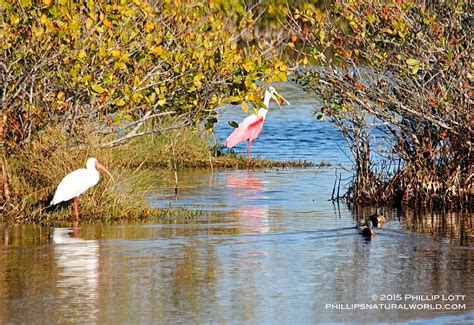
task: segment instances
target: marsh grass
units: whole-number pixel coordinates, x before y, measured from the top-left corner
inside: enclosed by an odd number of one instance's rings
[[[295,161],[276,161],[263,159],[259,157],[254,157],[249,164],[246,156],[238,156],[231,151],[226,153],[217,143],[210,145],[213,142],[208,132],[204,130],[196,131],[189,127],[170,131],[165,134],[154,134],[132,141],[125,145],[114,149],[115,160],[134,168],[138,167],[179,169],[186,168],[231,168],[235,169],[258,168],[287,167],[311,167],[316,165],[306,161],[297,160]],[[318,165],[327,166],[328,164],[324,162]]]
[[[81,223],[108,222],[136,222],[155,220],[165,223],[190,220],[196,217],[196,212],[153,208],[146,203],[146,196],[157,183],[173,184],[174,180],[170,174],[168,169],[195,168],[261,168],[284,167],[308,167],[313,165],[306,162],[279,162],[254,158],[249,164],[245,158],[232,154],[223,154],[218,146],[211,147],[207,133],[200,131],[196,132],[188,128],[173,131],[159,135],[155,134],[141,137],[122,146],[110,149],[100,148],[100,140],[105,140],[84,129],[82,134],[69,137],[61,129],[47,128],[26,147],[14,155],[7,157],[8,180],[11,200],[2,214],[3,222],[12,223],[36,223],[50,225],[71,225],[74,220],[70,201],[53,207],[49,206],[56,187],[67,173],[79,168],[85,168],[87,157],[96,157],[113,175],[115,183],[103,172],[98,184],[84,193],[79,198],[79,210]]]
[[[147,177],[139,170],[131,168],[123,163],[115,165],[113,153],[109,150],[101,149],[94,145],[98,140],[91,136],[84,138],[83,149],[72,149],[73,146],[60,129],[47,129],[34,141],[29,146],[14,156],[8,158],[9,181],[11,190],[12,201],[9,209],[3,214],[6,221],[17,223],[28,223],[55,224],[68,223],[72,222],[71,205],[66,203],[53,207],[48,206],[58,184],[67,173],[78,168],[85,168],[85,163],[88,157],[96,157],[103,165],[107,167],[114,177],[115,183],[106,175],[102,174],[99,184],[81,195],[79,199],[79,209],[82,222],[107,221],[125,218],[137,219],[151,212],[146,208],[145,199],[145,194],[152,184],[153,178]]]

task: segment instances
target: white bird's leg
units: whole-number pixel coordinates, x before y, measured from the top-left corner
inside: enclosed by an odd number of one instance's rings
[[[75,217],[76,215],[76,219],[77,221],[79,220],[78,205],[78,197],[75,197],[74,200],[73,206]]]

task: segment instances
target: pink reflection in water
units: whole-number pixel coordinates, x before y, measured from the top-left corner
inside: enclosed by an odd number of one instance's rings
[[[264,204],[264,200],[270,198],[264,194],[264,182],[257,176],[255,176],[250,170],[245,173],[230,173],[226,175],[226,184],[227,188],[235,189],[235,194],[237,198],[242,204],[234,209],[232,211],[240,220],[245,230],[251,232],[264,233],[269,232],[269,206]],[[262,205],[261,203],[256,201],[262,201]]]

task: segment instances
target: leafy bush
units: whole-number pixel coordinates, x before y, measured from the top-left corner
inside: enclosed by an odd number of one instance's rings
[[[323,111],[342,131],[349,143],[355,162],[356,175],[348,193],[350,202],[368,204],[392,202],[413,205],[473,207],[472,181],[474,175],[472,149],[474,134],[472,104],[472,39],[470,25],[473,17],[467,0],[432,2],[408,0],[368,2],[359,0],[347,1],[336,0],[318,8],[308,5],[295,11],[289,18],[291,31],[302,41],[302,47],[309,48],[301,63],[314,62],[317,66],[301,65],[294,81],[305,89],[316,94],[324,103]],[[374,155],[371,131],[376,127],[383,135],[387,150],[381,158],[383,164],[377,165]]]
[[[33,1],[5,1],[1,13],[2,21],[0,55],[1,96],[3,137],[9,151],[30,142],[32,137],[45,126],[58,125],[75,136],[85,122],[96,124],[96,132],[106,133],[115,132],[122,136],[132,131],[135,136],[141,134],[123,126],[138,127],[146,120],[159,117],[164,113],[181,117],[180,122],[190,125],[205,121],[208,129],[216,122],[214,108],[230,101],[239,102],[245,99],[256,100],[261,95],[256,81],[286,80],[286,71],[280,62],[273,63],[264,59],[256,46],[242,48],[232,41],[232,35],[238,34],[239,28],[226,25],[225,12],[211,2],[192,1],[157,1],[125,0],[110,2],[85,1],[81,2],[43,0]],[[113,145],[123,143],[117,140]]]

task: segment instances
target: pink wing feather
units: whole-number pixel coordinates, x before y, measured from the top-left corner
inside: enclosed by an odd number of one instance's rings
[[[254,115],[250,115],[243,120],[239,127],[234,130],[230,135],[225,142],[225,146],[229,148],[233,147],[239,143],[246,140],[253,141],[260,133],[263,126],[264,118],[261,116]]]

